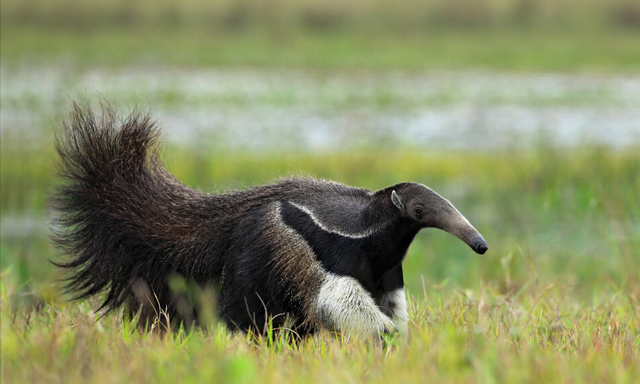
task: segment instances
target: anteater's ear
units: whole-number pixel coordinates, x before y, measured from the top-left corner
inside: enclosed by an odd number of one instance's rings
[[[404,212],[405,209],[405,205],[397,194],[395,190],[393,190],[391,195],[391,199],[394,205]]]

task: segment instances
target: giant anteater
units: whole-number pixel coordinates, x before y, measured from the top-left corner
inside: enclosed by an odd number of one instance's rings
[[[139,313],[142,321],[153,321],[159,312],[179,321],[197,321],[197,309],[185,309],[181,297],[170,289],[170,280],[177,275],[203,286],[212,282],[219,290],[217,309],[221,318],[231,327],[262,332],[271,317],[274,326],[283,326],[286,316],[298,332],[309,333],[323,327],[355,335],[375,335],[391,330],[406,331],[408,319],[402,268],[402,261],[411,242],[421,228],[436,227],[455,235],[481,255],[487,250],[487,244],[477,230],[445,199],[422,184],[404,182],[373,192],[336,183],[308,178],[285,179],[273,184],[220,194],[206,194],[182,184],[163,167],[157,156],[159,131],[148,115],[135,112],[123,119],[106,103],[100,115],[93,114],[87,103],[75,103],[57,143],[62,181],[53,194],[52,206],[59,216],[59,224],[53,235],[54,242],[68,258],[57,265],[70,271],[67,287],[79,299],[107,291],[102,308],[114,310],[124,305],[129,313]]]

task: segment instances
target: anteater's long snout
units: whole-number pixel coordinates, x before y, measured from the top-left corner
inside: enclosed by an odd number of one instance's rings
[[[472,250],[478,254],[484,254],[488,250],[488,246],[485,240],[481,234],[472,226],[467,222],[460,232],[455,232],[455,229],[451,231],[446,231],[455,235],[468,245]]]
[[[488,250],[488,246],[482,235],[471,225],[467,219],[454,208],[454,211],[449,213],[442,220],[442,229],[454,235],[467,244],[474,251],[479,254],[484,254]]]

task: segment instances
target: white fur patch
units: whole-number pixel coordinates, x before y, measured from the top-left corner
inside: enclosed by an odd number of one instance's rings
[[[289,201],[290,204],[297,208],[306,213],[319,228],[326,232],[339,235],[345,237],[354,239],[358,239],[365,238],[372,235],[380,229],[378,228],[373,228],[360,233],[347,233],[336,228],[330,228],[320,221],[316,215],[308,208],[293,202]]]
[[[375,336],[385,331],[395,330],[394,323],[388,316],[382,313],[369,293],[354,278],[346,276],[340,276],[327,272],[320,288],[316,304],[316,312],[319,319],[324,325],[337,330],[341,330],[350,336]]]
[[[408,329],[408,323],[409,319],[406,296],[405,293],[404,288],[400,288],[391,292],[384,294],[381,300],[381,306],[383,310],[388,313],[392,313],[392,317],[397,329],[400,333],[406,333]]]

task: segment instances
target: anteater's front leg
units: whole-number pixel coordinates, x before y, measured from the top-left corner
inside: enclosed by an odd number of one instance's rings
[[[407,302],[404,289],[403,274],[401,263],[383,275],[380,288],[383,293],[378,297],[376,301],[383,313],[393,319],[396,329],[401,333],[406,333],[408,328],[408,321],[409,319],[407,306]]]
[[[331,329],[340,330],[349,335],[364,337],[377,336],[384,332],[395,330],[395,325],[391,318],[382,312],[370,293],[354,278],[347,276],[340,276],[327,272],[320,287],[315,308],[318,319],[322,325]]]

